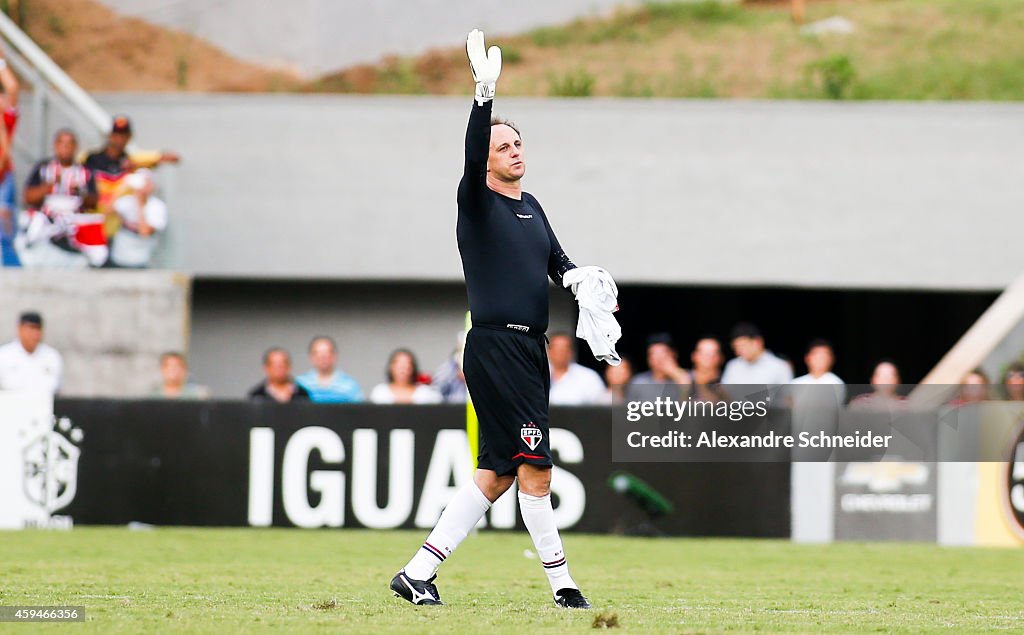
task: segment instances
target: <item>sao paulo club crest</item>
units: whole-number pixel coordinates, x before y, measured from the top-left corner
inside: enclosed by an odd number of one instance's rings
[[[542,432],[533,422],[529,422],[524,424],[521,430],[521,437],[525,444],[531,451],[535,450],[542,440],[543,436]]]

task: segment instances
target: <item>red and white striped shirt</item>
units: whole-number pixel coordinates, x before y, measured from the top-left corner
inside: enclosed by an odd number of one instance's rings
[[[80,164],[62,165],[55,157],[38,162],[33,168],[26,185],[28,188],[45,184],[54,184],[52,194],[84,197],[90,194],[96,194],[96,185],[91,171]]]

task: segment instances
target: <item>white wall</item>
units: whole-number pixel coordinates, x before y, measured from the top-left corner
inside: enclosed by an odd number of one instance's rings
[[[753,102],[728,101],[500,99],[496,108],[522,124],[529,168],[525,186],[541,200],[568,254],[578,262],[604,265],[622,282],[657,284],[768,284],[848,288],[996,290],[1006,286],[1024,267],[1024,254],[1011,236],[1024,235],[1020,178],[1024,171],[1024,104]],[[179,149],[183,156],[171,211],[182,240],[180,267],[199,276],[457,282],[463,278],[455,240],[455,192],[462,165],[462,144],[471,98],[256,95],[100,95],[106,109],[133,115],[140,145]]]

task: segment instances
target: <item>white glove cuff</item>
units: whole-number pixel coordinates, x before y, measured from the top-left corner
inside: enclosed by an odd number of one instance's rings
[[[484,103],[493,99],[495,95],[496,87],[496,82],[478,82],[476,85],[476,100],[478,104],[482,106]]]

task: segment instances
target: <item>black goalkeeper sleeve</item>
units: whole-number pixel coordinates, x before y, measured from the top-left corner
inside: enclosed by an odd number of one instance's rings
[[[548,277],[561,287],[564,273],[576,267],[562,249],[539,202],[531,194],[523,193],[521,199],[510,198],[488,188],[486,182],[490,134],[491,101],[478,106],[474,101],[466,134],[464,171],[458,190],[458,211],[457,236],[467,287],[468,298],[474,324],[525,329],[532,333],[543,333],[548,327]]]

